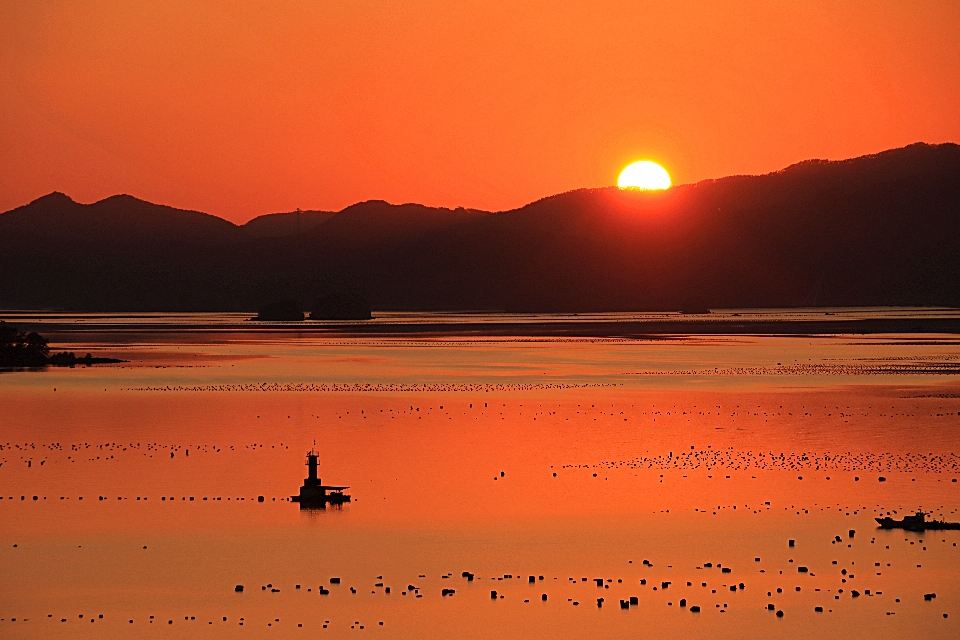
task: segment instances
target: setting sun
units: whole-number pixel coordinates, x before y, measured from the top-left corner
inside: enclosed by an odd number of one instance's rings
[[[667,189],[671,186],[670,174],[658,164],[651,161],[638,161],[629,165],[620,173],[617,184],[620,189],[658,190]]]

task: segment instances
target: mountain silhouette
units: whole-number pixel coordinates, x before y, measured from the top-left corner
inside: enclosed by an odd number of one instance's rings
[[[310,211],[266,215],[240,226],[200,212],[179,210],[120,195],[84,206],[57,192],[0,215],[0,308],[123,311],[255,310],[277,299],[316,300],[335,293],[353,292],[376,310],[495,310],[545,312],[684,310],[749,307],[916,305],[960,307],[960,146],[919,144],[844,161],[809,160],[763,176],[736,176],[679,186],[660,192],[621,191],[615,188],[583,189],[546,198],[514,210],[495,213],[368,201],[334,212]]]

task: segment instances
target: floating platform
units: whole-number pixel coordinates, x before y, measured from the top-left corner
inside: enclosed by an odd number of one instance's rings
[[[351,496],[342,492],[350,487],[345,486],[327,486],[321,485],[316,487],[301,487],[301,491],[299,495],[291,496],[291,501],[298,503],[302,506],[322,506],[328,504],[340,504],[351,501]],[[304,489],[315,489],[315,491],[304,491]]]
[[[324,508],[327,504],[338,505],[351,501],[351,495],[344,493],[350,486],[343,486],[323,485],[317,473],[319,454],[313,449],[306,454],[307,460],[305,464],[308,468],[308,475],[303,484],[298,495],[291,496],[291,501],[300,504],[301,508]]]

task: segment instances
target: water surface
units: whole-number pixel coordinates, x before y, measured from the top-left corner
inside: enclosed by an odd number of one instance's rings
[[[924,511],[959,521],[960,337],[946,334],[754,336],[696,335],[561,337],[535,329],[507,335],[473,330],[477,317],[431,316],[429,322],[451,325],[443,334],[367,335],[343,330],[254,325],[230,315],[126,316],[23,314],[11,320],[49,335],[59,347],[129,360],[121,365],[0,373],[0,634],[4,637],[283,637],[365,633],[388,637],[617,637],[637,633],[711,638],[840,636],[953,638],[960,627],[960,532],[878,531],[874,516]],[[287,500],[305,477],[304,453],[315,444],[320,451],[323,481],[350,485],[354,501],[340,509],[305,511]],[[833,310],[861,316],[908,315],[916,310]],[[481,317],[483,323],[517,325],[518,318]],[[774,319],[787,312],[754,312]]]

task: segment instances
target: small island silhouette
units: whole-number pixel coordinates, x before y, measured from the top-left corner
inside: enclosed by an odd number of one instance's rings
[[[48,366],[88,366],[94,364],[120,363],[126,361],[110,358],[93,357],[90,353],[78,358],[74,352],[62,352],[51,354],[47,339],[35,332],[24,332],[0,320],[0,368],[34,368]]]

